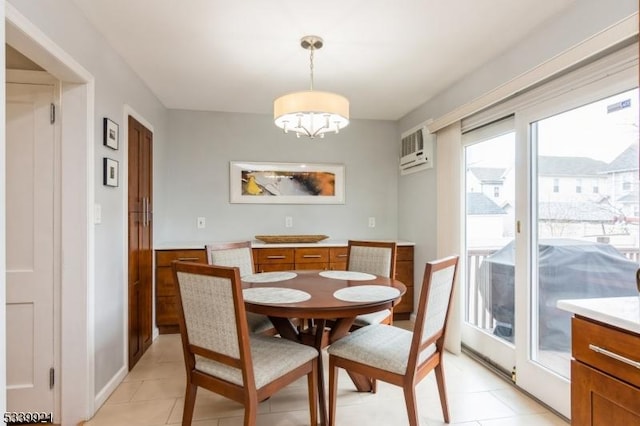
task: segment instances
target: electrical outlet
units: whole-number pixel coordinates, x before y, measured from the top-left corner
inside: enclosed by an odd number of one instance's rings
[[[205,217],[198,217],[197,220],[197,228],[200,229],[204,229],[206,226],[206,222]]]
[[[375,217],[369,217],[368,220],[368,227],[373,228],[375,228],[376,224],[375,221]]]
[[[285,226],[286,228],[290,228],[293,227],[293,218],[290,216],[286,216],[285,219]]]

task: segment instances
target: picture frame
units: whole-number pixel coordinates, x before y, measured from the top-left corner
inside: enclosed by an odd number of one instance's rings
[[[103,160],[103,185],[113,187],[118,187],[119,181],[118,177],[119,175],[119,165],[118,161],[110,158],[104,157]]]
[[[118,150],[119,146],[119,125],[115,122],[105,117],[103,121],[103,131],[104,135],[103,144],[108,147],[114,150]]]
[[[230,203],[273,204],[345,204],[345,166],[341,164],[311,163],[254,162],[248,161],[231,161],[229,169],[230,175]]]

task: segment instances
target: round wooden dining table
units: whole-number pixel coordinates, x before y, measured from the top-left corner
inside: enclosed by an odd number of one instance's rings
[[[242,277],[243,293],[246,311],[252,312],[268,316],[281,337],[313,346],[319,351],[347,334],[357,316],[390,309],[398,303],[406,290],[405,284],[395,279],[352,271],[295,270],[291,271],[267,272]],[[327,408],[323,373],[322,356],[319,356],[319,366],[318,389],[321,425],[327,424]],[[372,383],[369,378],[349,373],[358,391],[371,391]]]

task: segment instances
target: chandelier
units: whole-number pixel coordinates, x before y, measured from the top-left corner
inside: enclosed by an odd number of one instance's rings
[[[349,124],[349,103],[348,99],[338,94],[313,90],[314,76],[314,66],[313,62],[315,50],[320,49],[323,45],[322,38],[315,36],[306,36],[301,39],[301,47],[310,51],[310,90],[295,92],[281,96],[274,101],[274,123],[286,133],[290,131],[295,132],[298,138],[303,135],[313,138],[318,137],[323,138],[325,133],[330,132],[337,133]]]

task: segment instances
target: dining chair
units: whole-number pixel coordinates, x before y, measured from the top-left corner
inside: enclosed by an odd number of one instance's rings
[[[250,241],[243,241],[241,242],[226,242],[214,243],[205,245],[208,263],[211,265],[234,267],[239,267],[241,277],[254,274],[254,266],[251,243]],[[255,333],[267,334],[271,335],[276,334],[276,330],[267,316],[247,312],[247,318],[250,332]]]
[[[458,255],[426,263],[426,265],[414,329],[410,331],[389,325],[381,324],[364,327],[335,342],[328,348],[329,358],[329,425],[336,425],[336,404],[338,373],[338,368],[342,368],[349,372],[361,374],[374,380],[380,380],[403,388],[408,417],[410,426],[419,426],[416,401],[415,386],[434,369],[444,420],[448,424],[450,419],[447,400],[443,366],[444,343],[447,323],[458,264]]]
[[[258,403],[268,398],[279,390],[306,375],[307,379],[310,416],[310,424],[317,424],[317,403],[318,351],[311,347],[282,338],[249,333],[238,267],[225,267],[174,261],[173,266],[174,275],[178,288],[179,320],[187,377],[182,426],[190,425],[193,417],[197,388],[201,387],[243,404],[245,409],[244,426],[255,425]]]
[[[373,274],[391,278],[395,278],[395,269],[397,248],[395,242],[367,241],[363,241],[349,240],[347,254],[347,270]],[[352,327],[352,330],[369,325],[382,323],[387,324],[392,324],[393,318],[393,314],[392,310],[383,310],[383,311],[357,316]]]

